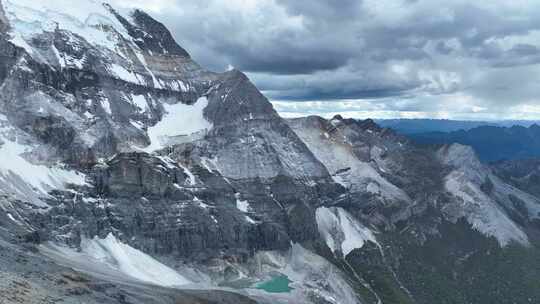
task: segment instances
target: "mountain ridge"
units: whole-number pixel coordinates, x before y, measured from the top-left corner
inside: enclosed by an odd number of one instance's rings
[[[64,0],[48,0],[31,7],[5,0],[0,0],[9,27],[0,34],[0,56],[7,59],[0,69],[0,157],[0,259],[0,291],[12,303],[40,303],[54,297],[73,302],[112,303],[431,303],[442,301],[492,303],[494,293],[504,300],[521,303],[540,298],[540,288],[521,284],[522,277],[534,277],[540,270],[531,260],[538,256],[536,227],[540,200],[526,189],[512,186],[505,176],[479,162],[473,150],[461,145],[446,145],[439,149],[426,148],[369,120],[311,117],[288,120],[281,118],[263,94],[238,70],[215,74],[199,66],[160,23],[142,12],[127,17],[97,2],[89,0],[76,7],[55,6]],[[273,293],[257,288],[285,278],[291,288]],[[496,283],[509,264],[515,268],[501,284]],[[51,16],[60,16],[58,24],[50,28]],[[486,278],[486,267],[498,275]],[[480,291],[471,282],[484,282]]]
[[[458,143],[471,146],[475,149],[482,160],[486,162],[502,160],[522,159],[540,156],[540,144],[538,140],[540,133],[540,128],[538,124],[533,124],[528,127],[518,126],[507,127],[489,126],[479,126],[466,131],[465,130],[455,131],[447,133],[438,132],[413,134],[409,136],[420,144],[441,144]]]
[[[391,128],[402,134],[413,135],[418,133],[439,132],[449,132],[462,130],[466,131],[476,127],[485,126],[507,127],[511,127],[515,125],[527,127],[535,123],[539,123],[537,121],[519,120],[482,121],[471,120],[437,119],[412,119],[376,119],[375,121],[383,127]]]

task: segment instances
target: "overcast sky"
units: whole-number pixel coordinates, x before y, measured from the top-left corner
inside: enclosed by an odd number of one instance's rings
[[[540,119],[540,6],[536,1],[508,0],[473,1],[450,0],[444,1],[424,0],[146,0],[113,0],[119,5],[129,5],[141,7],[170,28],[179,43],[203,66],[214,71],[223,71],[232,66],[245,72],[283,115],[321,114],[326,116],[338,113],[364,118],[417,117],[471,119]]]

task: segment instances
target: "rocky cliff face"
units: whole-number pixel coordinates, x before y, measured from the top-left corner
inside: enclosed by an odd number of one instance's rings
[[[513,185],[520,189],[537,196],[537,198],[540,194],[540,160],[536,158],[522,160],[506,161],[495,162],[492,166],[496,174],[509,181]]]
[[[435,151],[413,145],[410,141],[369,121],[310,117],[286,121],[277,114],[271,104],[239,70],[217,73],[204,70],[178,45],[163,25],[140,10],[126,14],[98,1],[86,0],[74,7],[65,0],[47,0],[37,4],[29,0],[2,0],[0,7],[0,157],[0,248],[0,275],[8,281],[0,290],[10,295],[9,302],[27,303],[31,299],[63,296],[67,301],[130,303],[440,303],[442,289],[465,290],[449,296],[455,303],[488,303],[491,286],[480,291],[458,283],[482,279],[484,262],[476,262],[470,268],[460,266],[488,254],[534,256],[537,241],[535,223],[540,206],[539,198],[513,187],[478,161],[470,149],[456,144]],[[520,285],[519,278],[509,278],[503,290],[519,304],[524,293],[537,300],[539,289]],[[540,274],[539,268],[523,269],[522,277]],[[422,256],[429,257],[436,250],[439,258],[418,260]],[[511,261],[525,265],[529,262],[512,257]],[[437,273],[430,278],[421,273]]]

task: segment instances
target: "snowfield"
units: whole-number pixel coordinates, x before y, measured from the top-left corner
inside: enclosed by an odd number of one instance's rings
[[[203,134],[212,128],[212,124],[205,119],[203,114],[208,102],[207,97],[200,97],[195,104],[191,105],[180,103],[171,105],[166,103],[163,104],[166,112],[162,119],[157,124],[152,127],[148,128],[147,135],[152,143],[143,150],[150,152],[161,149],[169,145],[176,140],[189,139],[191,135],[203,133]]]
[[[50,190],[55,189],[65,189],[67,184],[86,185],[86,177],[84,174],[57,166],[47,166],[39,164],[34,164],[25,158],[24,154],[32,151],[33,147],[25,143],[21,143],[22,139],[18,139],[15,131],[9,124],[6,117],[2,115],[0,119],[0,192],[12,195],[21,199],[27,200],[39,205],[44,205],[40,202],[39,197],[45,197]]]
[[[73,1],[65,0],[51,0],[45,1],[23,0],[4,0],[4,6],[7,17],[12,25],[13,37],[12,42],[19,46],[25,48],[31,55],[35,52],[26,42],[34,36],[42,33],[45,31],[54,31],[57,26],[61,29],[69,31],[84,38],[91,44],[102,46],[114,52],[118,39],[114,34],[119,34],[128,40],[129,36],[126,30],[110,11],[99,1],[93,0],[77,1],[77,5],[73,5]],[[113,33],[104,29],[110,27],[115,30]]]
[[[82,239],[80,252],[73,249],[56,245],[52,243],[41,249],[46,253],[53,253],[70,261],[75,263],[75,265],[86,265],[90,263],[95,269],[104,268],[119,274],[124,275],[136,280],[160,286],[172,287],[190,284],[190,281],[171,268],[161,263],[145,253],[119,241],[111,232],[106,238],[100,240],[97,236],[92,239]]]
[[[350,214],[342,208],[338,207],[329,207],[331,208],[321,207],[316,210],[316,219],[320,235],[324,240],[333,253],[340,252],[345,256],[346,256],[355,249],[362,248],[367,241],[370,241],[376,244],[378,244],[373,233],[367,228],[361,224]]]

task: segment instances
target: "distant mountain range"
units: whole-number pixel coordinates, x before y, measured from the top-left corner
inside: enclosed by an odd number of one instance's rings
[[[449,132],[461,130],[469,130],[477,127],[484,126],[511,127],[515,125],[527,127],[539,122],[537,121],[507,120],[501,121],[471,121],[457,120],[435,119],[380,119],[374,121],[382,127],[393,129],[399,133],[408,135],[409,134],[413,134],[431,132]]]
[[[425,144],[439,144],[458,143],[473,147],[481,160],[485,162],[504,160],[526,159],[527,158],[540,157],[540,125],[534,124],[529,127],[519,126],[506,127],[490,126],[480,126],[467,130],[463,130],[448,132],[430,132],[411,134],[407,135],[418,143]]]

